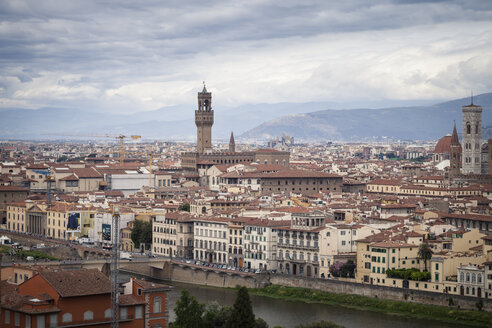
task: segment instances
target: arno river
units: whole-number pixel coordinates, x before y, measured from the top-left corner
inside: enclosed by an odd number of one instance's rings
[[[437,328],[447,327],[452,328],[463,327],[460,325],[455,325],[428,320],[410,319],[404,318],[400,316],[350,309],[336,306],[279,300],[260,296],[251,295],[252,302],[255,315],[262,318],[272,327],[279,325],[285,328],[292,328],[299,324],[302,324],[320,320],[329,320],[349,328],[369,327],[374,328],[412,328],[416,327]],[[169,282],[161,282],[175,286],[168,296],[169,316],[171,321],[175,319],[174,310],[175,304],[180,295],[181,289],[185,288],[189,290],[191,294],[195,296],[199,302],[204,303],[215,301],[221,305],[233,305],[236,295],[236,291],[232,290]]]

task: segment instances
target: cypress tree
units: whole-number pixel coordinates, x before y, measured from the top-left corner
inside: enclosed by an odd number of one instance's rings
[[[169,325],[170,328],[199,328],[203,327],[203,322],[202,317],[204,310],[204,305],[199,303],[198,302],[195,297],[190,295],[188,291],[185,288],[181,293],[181,297],[177,300],[175,310],[176,320]]]
[[[227,323],[226,328],[255,328],[255,316],[253,312],[250,298],[246,287],[240,287],[238,291],[237,297],[233,307],[231,315]]]

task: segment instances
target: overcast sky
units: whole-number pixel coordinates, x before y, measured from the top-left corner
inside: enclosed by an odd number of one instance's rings
[[[240,1],[138,1],[0,0],[0,108],[35,108],[50,106],[129,112],[149,110],[180,104],[194,104],[203,79],[213,93],[215,106],[232,106],[256,103],[331,101],[341,102],[362,101],[454,99],[469,95],[471,88],[476,93],[492,92],[492,0],[435,1],[301,0],[267,1],[256,0]]]

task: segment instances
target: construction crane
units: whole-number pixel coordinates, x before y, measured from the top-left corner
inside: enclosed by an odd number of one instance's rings
[[[157,156],[156,155],[160,156],[162,154],[153,154],[150,149],[148,154],[149,156],[149,188],[153,187],[152,186],[152,162],[153,156]]]
[[[51,135],[62,136],[83,137],[104,138],[119,139],[119,151],[120,165],[122,165],[124,161],[125,154],[124,147],[124,140],[128,138],[135,139],[133,140],[139,139],[142,137],[139,135],[133,135],[129,136],[123,135],[121,134],[116,136],[114,135],[94,135],[72,134],[48,134]]]
[[[119,151],[120,159],[120,165],[123,165],[125,153],[124,152],[124,139],[126,138],[130,138],[136,140],[136,139],[140,139],[142,137],[139,135],[128,136],[122,135],[121,135],[114,137],[120,140],[120,153]]]

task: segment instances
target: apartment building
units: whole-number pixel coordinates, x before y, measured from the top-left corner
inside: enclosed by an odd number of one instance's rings
[[[193,220],[194,224],[194,234],[195,244],[194,251],[196,260],[212,263],[227,264],[228,262],[228,240],[227,236],[228,230],[228,224],[229,220],[225,218],[217,218],[211,217],[207,218],[197,218]]]
[[[290,220],[274,220],[253,218],[244,223],[245,261],[244,266],[256,270],[278,270],[278,232],[280,227],[290,227]]]
[[[96,269],[67,271],[46,269],[40,271],[31,278],[19,285],[17,289],[8,291],[2,299],[0,310],[1,326],[6,328],[23,327],[66,327],[85,326],[110,327],[112,319],[110,281],[106,276]],[[150,325],[154,327],[167,327],[167,307],[166,296],[169,286],[133,279],[131,280],[131,288],[125,288],[125,294],[119,296],[119,312],[118,323],[120,327],[146,327]]]
[[[153,254],[171,257],[177,257],[177,219],[173,217],[166,215],[156,215],[153,220],[152,225],[153,230],[152,237],[152,252]]]
[[[228,224],[227,234],[228,242],[228,265],[235,267],[243,267],[245,241],[244,229],[244,223],[239,220],[231,220]]]

